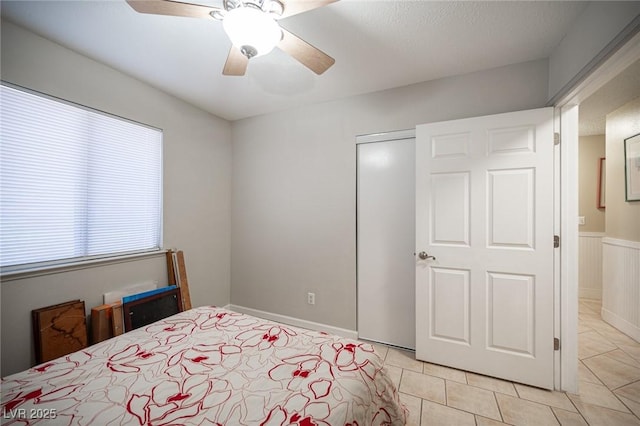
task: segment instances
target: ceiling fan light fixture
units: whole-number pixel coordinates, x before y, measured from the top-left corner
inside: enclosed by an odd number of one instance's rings
[[[234,46],[238,47],[244,55],[250,58],[264,55],[270,52],[280,41],[282,37],[282,32],[277,22],[269,14],[265,13],[259,9],[251,7],[239,7],[229,11],[224,17],[223,24],[224,29]]]

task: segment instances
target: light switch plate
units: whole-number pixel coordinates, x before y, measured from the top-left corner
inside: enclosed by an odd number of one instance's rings
[[[578,224],[581,225],[585,225],[585,217],[583,216],[579,216],[578,219]]]

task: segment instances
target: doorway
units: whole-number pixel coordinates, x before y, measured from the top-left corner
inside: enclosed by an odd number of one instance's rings
[[[624,163],[624,139],[640,133],[640,60],[637,60],[579,104],[580,200],[580,216],[585,218],[579,224],[579,320],[578,339],[579,343],[578,360],[579,371],[594,373],[610,391],[623,393],[639,376],[631,374],[635,367],[624,363],[618,365],[620,359],[634,359],[640,339],[639,307],[636,294],[639,290],[640,272],[640,203],[626,200],[625,176],[629,171]],[[609,381],[609,376],[616,371],[624,372],[617,381]],[[607,372],[602,371],[601,366],[603,359],[607,365]],[[603,325],[597,321],[606,321]]]
[[[586,136],[585,130],[594,125],[589,120],[601,120],[599,131],[590,130],[592,136],[600,132],[601,139],[605,139],[605,116],[631,99],[640,96],[637,67],[640,56],[640,35],[636,35],[569,92],[565,97],[555,104],[559,111],[560,131],[562,135],[560,172],[562,183],[561,225],[562,257],[560,267],[561,285],[558,291],[560,302],[557,308],[557,317],[561,325],[562,357],[558,362],[560,373],[560,380],[557,387],[574,393],[578,393],[578,367],[583,368],[578,351],[578,296],[582,295],[597,299],[601,294],[606,301],[606,287],[599,287],[580,279],[580,274],[584,278],[587,274],[598,275],[599,271],[580,271],[580,252],[587,255],[587,238],[596,239],[595,246],[602,248],[602,273],[605,278],[597,281],[599,286],[605,282],[611,282],[611,278],[607,278],[607,257],[620,258],[607,252],[607,243],[606,225],[599,228],[590,228],[598,219],[592,212],[600,212],[604,217],[612,210],[605,208],[613,203],[616,195],[610,191],[621,191],[620,185],[605,179],[602,188],[607,196],[603,198],[604,209],[597,210],[597,186],[599,181],[593,182],[590,190],[596,193],[591,195],[593,204],[590,212],[580,203],[579,194],[580,145],[579,134]],[[620,174],[620,167],[616,173],[613,161],[622,161],[618,151],[617,158],[607,158],[605,162],[605,177],[615,173]],[[624,89],[619,79],[635,79],[635,89],[628,85]],[[577,225],[583,216],[585,225]],[[611,153],[608,149],[603,157],[609,157]],[[598,164],[590,166],[599,168],[599,157]],[[618,269],[609,267],[610,272]],[[582,152],[584,158],[586,148]]]

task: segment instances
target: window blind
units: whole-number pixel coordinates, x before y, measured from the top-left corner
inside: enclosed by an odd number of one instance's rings
[[[43,262],[68,261],[159,249],[161,245],[162,211],[162,131],[92,110],[4,85],[0,89],[0,267],[35,266]]]

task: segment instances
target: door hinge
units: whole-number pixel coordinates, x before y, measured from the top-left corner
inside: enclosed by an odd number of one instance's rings
[[[554,248],[559,248],[560,246],[560,237],[556,235],[555,234],[553,240]]]
[[[560,342],[559,338],[554,338],[554,351],[556,351],[560,350]]]
[[[560,135],[560,133],[556,132],[554,132],[554,145],[559,145],[561,140]]]

